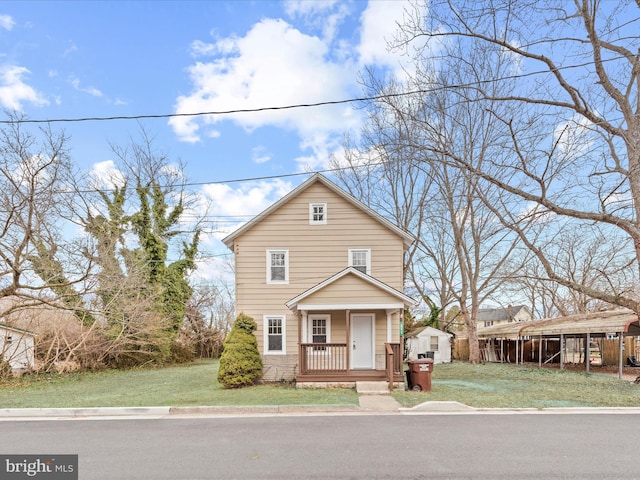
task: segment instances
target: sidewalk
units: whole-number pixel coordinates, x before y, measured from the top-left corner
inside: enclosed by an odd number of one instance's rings
[[[66,408],[30,408],[0,409],[0,421],[92,419],[151,419],[193,417],[271,416],[278,415],[290,416],[303,415],[438,415],[492,414],[496,415],[513,414],[629,414],[640,415],[640,407],[618,407],[598,408],[594,407],[562,408],[503,408],[487,409],[471,407],[457,402],[439,401],[428,401],[411,408],[405,408],[389,395],[370,395],[359,395],[359,405],[314,405],[236,406],[134,407]]]

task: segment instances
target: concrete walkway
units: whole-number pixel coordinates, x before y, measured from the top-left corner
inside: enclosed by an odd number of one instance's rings
[[[360,381],[356,383],[356,390],[358,394],[360,408],[367,411],[386,412],[398,412],[401,406],[389,393],[387,382]]]

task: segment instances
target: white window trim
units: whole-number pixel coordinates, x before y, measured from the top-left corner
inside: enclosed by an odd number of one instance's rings
[[[309,203],[309,225],[323,225],[327,224],[327,204],[321,202]],[[314,220],[313,216],[314,214],[313,210],[315,206],[319,206],[323,207],[323,220]]]
[[[307,339],[307,343],[313,343],[313,319],[326,319],[326,330],[327,328],[326,337],[326,343],[331,343],[331,314],[308,314]]]
[[[371,248],[350,248],[348,251],[348,267],[354,267],[352,260],[353,260],[352,253],[362,251],[366,252],[366,274],[371,275]]]
[[[289,251],[286,249],[278,249],[275,248],[271,249],[266,249],[266,284],[289,284]],[[285,253],[285,280],[272,280],[271,269],[271,253]]]
[[[263,351],[264,355],[286,355],[286,315],[274,314],[276,315],[263,314]],[[268,335],[269,319],[280,319],[282,323],[282,350],[274,351],[268,350]]]

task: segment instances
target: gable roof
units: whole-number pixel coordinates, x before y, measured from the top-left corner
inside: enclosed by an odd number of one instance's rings
[[[425,333],[431,335],[438,335],[452,337],[452,334],[429,326],[423,326],[414,329],[410,332],[407,333],[406,338],[412,338],[420,336],[420,334]]]
[[[509,306],[505,308],[482,308],[478,310],[477,321],[494,321],[513,320],[516,315],[522,311],[527,312],[531,316],[527,307],[523,305],[519,305],[515,306]]]
[[[348,275],[353,275],[378,288],[386,292],[400,300],[406,306],[415,306],[418,304],[415,300],[390,286],[352,267],[348,267],[290,300],[285,305],[290,309],[295,307],[305,299],[317,292],[327,287],[342,278]]]
[[[269,216],[273,212],[293,199],[312,185],[319,182],[350,203],[364,213],[370,216],[403,239],[404,244],[408,247],[415,241],[415,237],[409,233],[396,226],[391,222],[373,210],[319,173],[316,173],[300,185],[245,224],[233,232],[222,240],[229,249],[233,250],[233,243],[236,238],[256,225],[261,221]]]

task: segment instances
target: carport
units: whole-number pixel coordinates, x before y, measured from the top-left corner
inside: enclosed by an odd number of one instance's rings
[[[589,372],[590,362],[590,347],[591,339],[596,338],[618,339],[618,365],[619,377],[622,377],[624,343],[623,337],[640,335],[640,323],[638,315],[629,309],[618,309],[609,311],[597,312],[525,322],[515,322],[478,329],[478,339],[486,341],[495,341],[499,342],[500,351],[485,349],[484,356],[486,361],[511,361],[508,350],[505,355],[505,342],[515,342],[515,364],[523,363],[524,349],[524,342],[531,340],[538,343],[538,363],[541,368],[543,361],[543,344],[546,352],[549,342],[559,342],[558,353],[544,360],[546,364],[558,355],[561,369],[564,365],[565,339],[570,338],[578,338],[584,341],[586,371]]]

